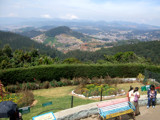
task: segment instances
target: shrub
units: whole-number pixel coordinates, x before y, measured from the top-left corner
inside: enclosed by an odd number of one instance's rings
[[[8,85],[6,88],[8,92],[14,93],[19,90],[17,86],[18,85]]]
[[[64,87],[66,85],[72,85],[72,84],[71,80],[65,78],[61,78],[61,80],[59,80],[63,83]]]
[[[160,73],[160,67],[158,66],[152,66],[141,64],[108,64],[110,65],[104,64],[97,64],[99,65],[93,64],[88,65],[84,64],[78,64],[76,65],[72,64],[66,65],[68,64],[65,64],[61,65],[52,65],[38,66],[26,68],[17,68],[0,70],[0,77],[4,85],[12,84],[16,84],[16,82],[22,83],[25,82],[34,82],[34,78],[36,77],[36,79],[42,82],[47,80],[48,81],[52,81],[54,78],[56,81],[60,81],[60,78],[72,79],[75,78],[82,77],[91,78],[89,79],[96,77],[100,78],[102,75],[102,79],[103,78],[108,75],[113,78],[116,77],[135,77],[140,73],[144,73],[144,71],[145,69],[153,72]],[[74,84],[78,84],[78,81],[73,80],[73,82]]]
[[[51,81],[50,83],[51,87],[56,87],[55,82],[56,81]]]
[[[80,82],[78,78],[74,77],[72,81],[71,81],[73,85],[77,85],[81,83]]]
[[[22,107],[31,105],[32,104],[34,100],[34,96],[32,92],[27,90],[22,92],[22,97],[18,102],[18,107]]]
[[[43,83],[42,88],[43,88],[47,89],[51,87],[50,83],[48,82],[50,81],[46,81],[44,82]]]

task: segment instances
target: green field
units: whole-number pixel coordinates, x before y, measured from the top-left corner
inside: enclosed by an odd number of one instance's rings
[[[54,37],[47,37],[47,39],[45,39],[44,44],[50,44],[52,47],[54,43],[57,47],[60,47],[64,45],[64,44],[61,43],[57,41],[58,40]]]
[[[60,111],[71,107],[71,94],[70,96],[71,91],[76,87],[74,86],[68,86],[66,87],[60,87],[47,89],[35,90],[33,92],[35,96],[35,99],[37,103],[35,106],[31,107],[31,109],[30,113],[26,114],[23,115],[23,119],[25,120],[29,120],[34,116],[38,116],[36,115],[41,114],[52,111],[54,113],[58,111]],[[83,99],[76,97],[74,97],[74,107],[79,105],[86,104],[93,102],[96,102],[96,100]],[[42,103],[48,102],[51,101],[52,101],[53,104],[45,107],[42,107]]]

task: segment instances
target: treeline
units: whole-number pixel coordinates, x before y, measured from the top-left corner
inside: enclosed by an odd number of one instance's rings
[[[25,67],[35,66],[45,64],[50,64],[55,63],[53,62],[57,59],[54,59],[48,56],[39,54],[38,50],[34,49],[29,50],[31,51],[26,51],[18,49],[14,51],[13,51],[9,45],[5,45],[3,49],[0,49],[0,69],[12,68]]]
[[[40,54],[38,50],[34,49],[29,50],[31,51],[26,51],[18,49],[14,51],[13,51],[11,47],[7,44],[1,49],[0,50],[0,69],[13,68],[24,67],[28,67],[41,65],[56,64],[89,64],[94,62],[88,61],[83,61],[76,59],[78,58],[73,58],[59,59],[58,57],[52,58],[49,56]],[[131,52],[120,52],[116,54],[112,56],[113,55],[104,55],[104,58],[106,59],[100,59],[95,62],[97,64],[104,64],[117,63],[115,64],[122,63],[144,63],[142,64],[150,63],[150,61],[144,60],[146,59],[142,57],[138,57],[135,53]]]
[[[159,53],[160,47],[160,41],[151,41],[147,42],[140,42],[136,44],[123,45],[110,48],[102,48],[102,49],[95,52],[90,52],[77,50],[68,52],[65,56],[65,58],[72,57],[74,57],[82,61],[90,61],[95,62],[99,60],[100,59],[104,60],[105,58],[104,54],[105,55],[113,55],[119,52],[124,52],[131,51],[135,53],[137,55],[141,57],[143,57],[149,61],[151,61],[155,64],[160,64],[160,51]]]

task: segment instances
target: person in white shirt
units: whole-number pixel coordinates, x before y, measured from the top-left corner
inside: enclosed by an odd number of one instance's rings
[[[140,88],[136,87],[133,93],[134,95],[134,100],[135,112],[135,116],[140,115],[139,106],[138,101],[140,97],[140,95],[138,91],[139,89]]]
[[[129,96],[129,100],[133,105],[134,103],[134,96],[133,91],[134,93],[133,87],[131,86],[129,91],[129,95],[128,98]]]
[[[129,102],[131,102],[132,105],[134,105],[134,92],[133,94],[134,91],[132,86],[130,86],[130,90],[129,90],[127,95]],[[136,114],[132,113],[128,115],[132,118],[134,119],[132,120],[135,120],[135,115]]]

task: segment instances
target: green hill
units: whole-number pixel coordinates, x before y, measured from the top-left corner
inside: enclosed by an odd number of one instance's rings
[[[54,28],[50,30],[48,30],[45,34],[46,36],[51,37],[55,37],[57,35],[64,34],[72,36],[77,38],[78,39],[82,39],[86,37],[86,36],[81,33],[74,31],[72,31],[69,27],[63,26],[59,26],[61,27]]]
[[[96,40],[98,44],[99,42],[99,41],[90,37],[91,36],[84,35],[81,33],[74,31],[68,27],[64,26],[59,26],[61,27],[57,27],[49,30],[37,36],[32,38],[34,40],[41,43],[45,44],[45,45],[57,48],[58,50],[65,53],[71,50],[74,50],[78,48],[79,49],[81,48],[82,44],[87,43],[94,41],[95,42]]]
[[[41,54],[46,54],[51,56],[52,57],[61,56],[62,54],[61,52],[57,51],[57,50],[46,46],[40,43],[38,43],[34,41],[27,37],[13,33],[9,32],[6,32],[0,31],[0,48],[4,48],[2,47],[6,44],[9,44],[13,50],[17,49],[30,50],[32,48],[38,49]]]

